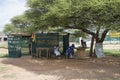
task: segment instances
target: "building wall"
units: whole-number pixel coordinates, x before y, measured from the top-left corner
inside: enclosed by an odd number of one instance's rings
[[[8,41],[7,40],[7,35],[3,34],[5,33],[0,33],[0,42]]]

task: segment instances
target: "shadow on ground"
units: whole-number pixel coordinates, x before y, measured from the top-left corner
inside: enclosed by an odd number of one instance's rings
[[[80,79],[87,80],[100,80],[104,79],[109,80],[117,79],[119,80],[120,78],[120,57],[114,58],[116,57],[109,57],[97,59],[95,58],[90,58],[74,59],[44,59],[46,58],[38,59],[33,58],[30,56],[23,56],[25,57],[17,58],[4,58],[0,61],[4,64],[8,64],[22,68],[26,70],[27,71],[34,73],[38,75],[44,74],[45,75],[53,75],[60,76],[59,80],[76,80]]]

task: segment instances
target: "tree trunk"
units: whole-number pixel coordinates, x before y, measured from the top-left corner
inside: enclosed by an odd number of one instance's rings
[[[75,28],[75,26],[74,26],[70,27],[70,28],[79,29],[88,34],[92,35],[91,43],[89,55],[92,57],[93,51],[94,39],[96,40],[95,51],[94,49],[95,54],[99,53],[98,54],[102,54],[103,50],[103,46],[102,48],[103,45],[102,44],[105,38],[107,33],[108,33],[109,29],[105,29],[102,34],[101,37],[99,36],[100,32],[100,28],[98,29],[96,33],[91,31],[88,29],[77,27]],[[98,52],[100,48],[101,52],[98,53]],[[97,43],[98,43],[98,44],[97,45]],[[98,56],[99,55],[97,55],[97,56]]]
[[[100,42],[103,43],[103,42],[105,38],[107,33],[108,33],[109,29],[106,29],[102,34]]]
[[[103,44],[101,43],[96,43],[95,46],[95,53],[98,58],[105,57],[104,53],[103,52]]]
[[[90,49],[89,54],[89,55],[91,58],[93,54],[93,50],[94,40],[94,36],[92,36]]]
[[[96,41],[95,48],[95,53],[99,59],[101,57],[105,57],[105,56],[103,52],[103,42],[105,38],[107,33],[109,30],[107,29],[105,30],[104,31],[102,34],[101,38],[99,38],[99,32],[97,32],[95,37]]]

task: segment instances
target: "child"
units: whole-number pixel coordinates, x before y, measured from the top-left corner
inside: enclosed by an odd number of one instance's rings
[[[60,54],[58,45],[57,44],[54,48],[54,52],[56,56],[59,56]]]
[[[67,55],[68,60],[70,57],[71,56],[75,55],[74,54],[74,49],[75,47],[73,43],[69,48],[68,46]]]

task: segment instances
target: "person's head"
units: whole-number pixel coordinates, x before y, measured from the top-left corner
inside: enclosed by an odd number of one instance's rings
[[[54,45],[57,47],[58,47],[58,45]]]
[[[73,45],[72,43],[72,47],[75,47],[74,43]]]

